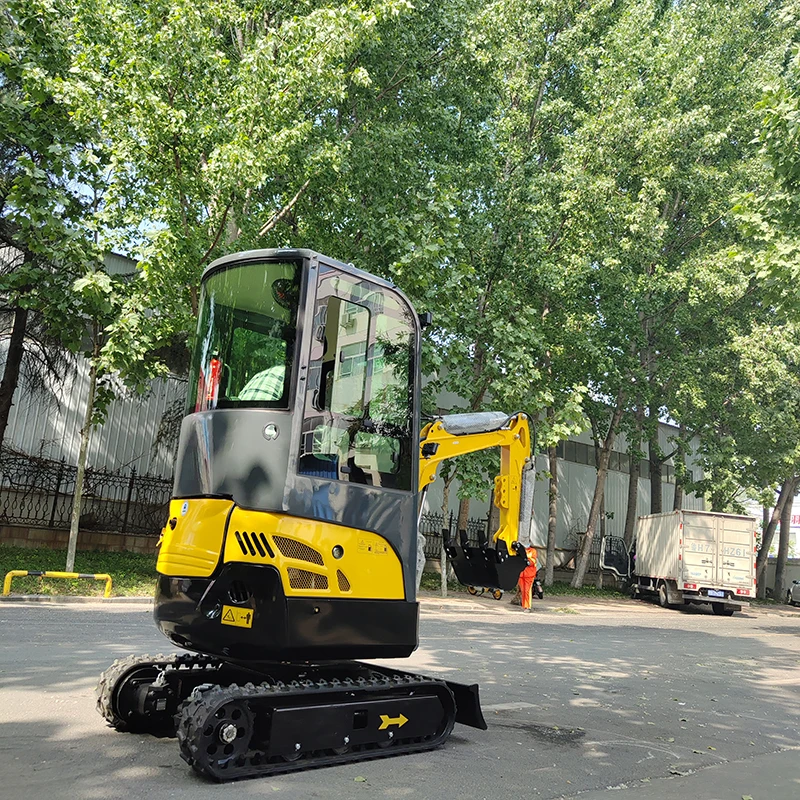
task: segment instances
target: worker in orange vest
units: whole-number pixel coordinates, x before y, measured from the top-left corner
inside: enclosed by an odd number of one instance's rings
[[[528,563],[528,565],[522,572],[519,579],[519,586],[521,594],[522,611],[531,612],[532,589],[537,572],[537,551],[532,545],[524,549]]]

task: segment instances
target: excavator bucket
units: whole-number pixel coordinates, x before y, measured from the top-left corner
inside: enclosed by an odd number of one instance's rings
[[[459,531],[459,541],[455,543],[446,528],[442,533],[446,551],[457,578],[464,585],[511,590],[516,586],[522,571],[527,565],[527,560],[524,554],[524,548],[516,542],[512,546],[515,552],[510,553],[504,541],[498,541],[496,547],[489,546],[484,536],[479,536],[479,546],[469,545],[466,531]]]

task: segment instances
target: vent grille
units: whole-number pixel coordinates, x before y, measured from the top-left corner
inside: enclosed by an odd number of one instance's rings
[[[247,603],[251,597],[250,591],[244,583],[240,581],[235,581],[229,586],[228,594],[230,601],[236,604],[242,605]]]
[[[264,533],[254,533],[234,531],[234,535],[244,555],[249,555],[254,557],[257,553],[263,559],[268,553],[270,558],[274,558],[274,553]]]
[[[328,589],[328,580],[327,576],[301,569],[289,567],[287,570],[289,580],[289,584],[292,589]]]
[[[281,536],[272,536],[273,540],[282,556],[323,566],[324,564],[321,553],[309,546],[301,542]]]
[[[350,583],[347,578],[341,570],[337,570],[337,576],[338,584],[340,592],[348,592],[352,589]]]

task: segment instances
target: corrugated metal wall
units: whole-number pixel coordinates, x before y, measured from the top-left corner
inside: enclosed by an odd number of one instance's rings
[[[124,390],[110,406],[105,423],[92,431],[88,455],[88,466],[114,471],[136,469],[138,473],[168,478],[172,475],[173,455],[169,447],[154,448],[156,437],[165,412],[176,404],[182,404],[186,396],[186,380],[174,377],[156,380],[147,394],[137,395]],[[4,445],[23,452],[55,460],[65,459],[68,464],[77,464],[80,430],[84,419],[89,370],[88,361],[79,356],[76,367],[63,383],[34,392],[22,377],[15,396]],[[5,363],[7,340],[0,343],[0,363]]]
[[[186,379],[170,377],[154,381],[148,394],[136,395],[120,387],[118,397],[110,406],[105,424],[93,428],[88,453],[88,466],[98,469],[129,472],[134,467],[140,475],[169,478],[173,470],[173,441],[156,448],[155,442],[166,411],[183,404],[186,394]],[[25,371],[21,374],[9,420],[4,445],[28,454],[56,460],[64,459],[70,465],[76,465],[79,451],[80,429],[83,423],[88,385],[89,363],[79,356],[63,382],[46,381],[44,387],[34,390],[25,377]],[[108,252],[105,256],[105,269],[112,275],[133,275],[136,269],[136,262],[118,254]],[[21,253],[13,248],[0,245],[0,269],[21,262]],[[10,331],[13,315],[6,313],[0,319],[0,327],[4,333]],[[0,342],[0,366],[5,364],[8,340],[4,337]]]

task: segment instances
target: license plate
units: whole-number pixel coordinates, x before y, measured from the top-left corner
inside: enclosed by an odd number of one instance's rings
[[[723,598],[725,597],[725,593],[724,591],[716,590],[708,590],[708,596],[711,597]]]

